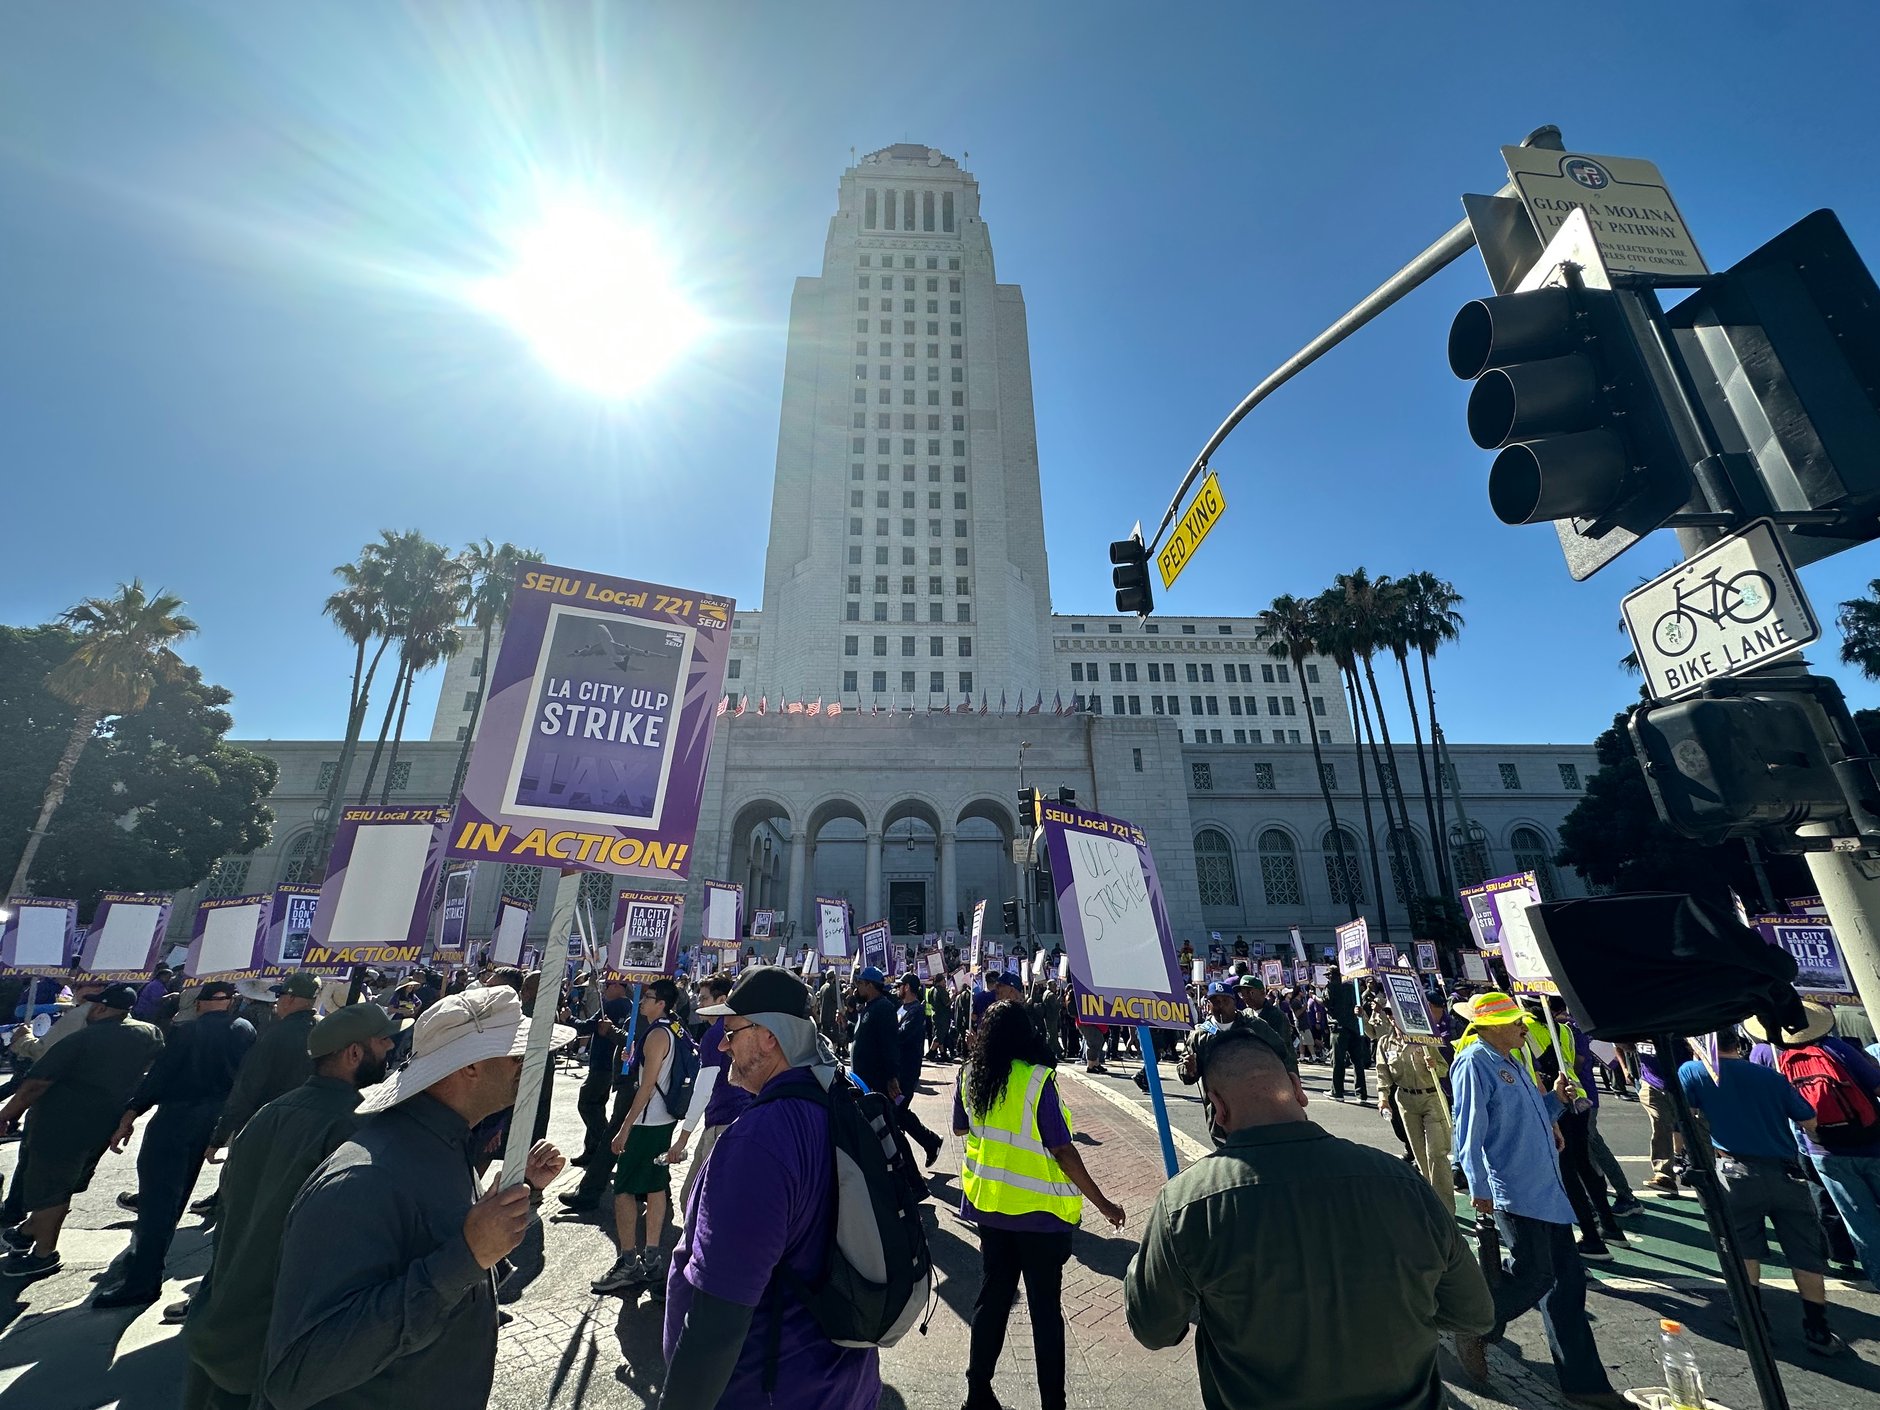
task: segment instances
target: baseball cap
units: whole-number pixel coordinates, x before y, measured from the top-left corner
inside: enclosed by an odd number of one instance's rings
[[[993,987],[1007,986],[1022,989],[1023,985],[1019,976],[1015,971],[1005,970],[991,976],[991,983]]]
[[[883,970],[875,966],[867,966],[858,970],[853,977],[855,982],[868,982],[880,987],[885,987],[886,979]]]
[[[226,981],[213,981],[202,986],[196,996],[197,1002],[223,998],[234,999],[240,996],[236,984]]]
[[[1197,1066],[1203,1078],[1214,1056],[1228,1043],[1240,1041],[1255,1041],[1265,1045],[1279,1057],[1288,1071],[1297,1074],[1298,1070],[1297,1058],[1281,1037],[1265,1021],[1243,1012],[1231,1022],[1223,1025],[1212,1033],[1202,1034],[1193,1042]]]
[[[362,1115],[384,1110],[403,1101],[466,1066],[504,1056],[521,1057],[525,1053],[531,1026],[516,992],[506,986],[472,988],[443,998],[427,1009],[414,1026],[410,1061],[369,1093],[358,1109]],[[554,1024],[549,1043],[551,1051],[571,1044],[577,1036],[572,1028]]]
[[[134,1007],[137,999],[137,989],[132,985],[120,983],[109,985],[92,997],[91,1002],[107,1007],[124,1011],[128,1011]]]
[[[1208,997],[1233,996],[1237,993],[1236,986],[1225,981],[1216,980],[1209,983],[1207,987],[1207,993]]]
[[[699,1008],[696,1013],[702,1017],[720,1017],[729,1015],[750,1016],[761,1014],[780,1014],[807,1020],[809,1016],[809,988],[794,972],[772,965],[757,965],[746,969],[732,986],[724,1002]],[[874,983],[881,984],[883,977],[880,970],[871,968],[862,971],[856,978],[865,979],[872,973]]]
[[[1238,988],[1253,988],[1264,989],[1264,984],[1260,979],[1249,973],[1242,973],[1236,982]]]
[[[369,1001],[342,1006],[315,1024],[308,1034],[308,1053],[316,1059],[333,1054],[354,1043],[364,1043],[374,1038],[391,1036],[402,1026],[380,1006]]]
[[[316,999],[320,991],[320,982],[318,977],[310,973],[294,973],[282,982],[271,986],[270,992],[278,996],[289,996],[311,1000]]]
[[[922,989],[922,982],[916,973],[909,971],[900,975],[896,981],[897,986],[906,985],[918,992]]]

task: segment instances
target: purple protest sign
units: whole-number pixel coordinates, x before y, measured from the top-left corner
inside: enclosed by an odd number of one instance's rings
[[[268,962],[276,967],[291,968],[299,966],[305,957],[319,898],[319,886],[288,882],[274,890],[264,954]]]
[[[185,971],[194,980],[259,978],[268,971],[265,953],[273,897],[269,892],[241,897],[204,899],[197,908]]]
[[[618,892],[607,959],[608,977],[636,984],[649,983],[675,973],[685,897],[675,892],[633,889],[623,889]]]
[[[1766,942],[1785,950],[1796,959],[1798,972],[1794,987],[1810,999],[1831,1004],[1859,1004],[1859,998],[1833,930],[1826,920],[1789,916],[1758,916],[1753,925]]]
[[[493,933],[489,957],[490,963],[500,966],[514,966],[520,963],[532,911],[530,903],[523,899],[505,894],[500,897],[496,925]]]
[[[326,878],[322,884],[303,965],[311,969],[356,964],[415,965],[422,953],[442,862],[445,808],[350,806],[342,810]]]
[[[124,980],[148,978],[153,969],[171,909],[171,896],[161,894],[105,892],[100,900],[80,954],[79,969],[95,979]]]
[[[892,968],[890,952],[890,929],[887,921],[876,921],[862,927],[858,933],[862,966],[873,966],[886,972]]]
[[[1425,973],[1440,973],[1436,942],[1426,941],[1414,941],[1417,971]]]
[[[462,791],[450,826],[450,857],[674,879],[688,876],[710,744],[727,664],[734,603],[729,598],[533,563],[520,568]]]
[[[62,977],[68,974],[77,936],[76,900],[20,896],[6,899],[4,924],[0,924],[0,970],[44,977]]]
[[[1354,980],[1370,973],[1373,958],[1372,949],[1368,941],[1368,922],[1361,917],[1335,928],[1336,955],[1341,976],[1348,980]]]
[[[739,884],[719,881],[705,881],[704,886],[704,913],[701,919],[701,939],[704,944],[722,948],[738,948],[741,936],[743,887]],[[753,925],[753,939],[760,938]]]
[[[448,872],[445,876],[437,948],[440,957],[460,958],[467,947],[468,920],[477,864],[473,862]]]
[[[1042,824],[1071,973],[1079,989],[1077,1015],[1083,1021],[1186,1028],[1193,1021],[1154,860],[1142,830],[1127,821],[1051,803],[1042,808]]]

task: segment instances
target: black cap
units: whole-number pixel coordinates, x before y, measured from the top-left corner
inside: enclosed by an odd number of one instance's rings
[[[701,1008],[696,1011],[701,1017],[718,1017],[733,1014],[744,1016],[772,1013],[808,1019],[810,1015],[808,987],[799,976],[778,966],[760,965],[745,970],[732,987],[724,1003]]]
[[[1250,1014],[1242,1013],[1229,1023],[1222,1025],[1212,1032],[1200,1035],[1193,1041],[1198,1069],[1204,1078],[1212,1058],[1223,1047],[1235,1041],[1252,1041],[1264,1044],[1279,1057],[1288,1071],[1296,1075],[1298,1071],[1297,1058],[1281,1036],[1265,1021]]]
[[[134,986],[122,983],[109,985],[100,992],[92,997],[91,1002],[103,1006],[128,1012],[136,1003],[138,991]]]
[[[233,983],[226,981],[213,981],[202,986],[196,996],[198,1002],[223,998],[233,999],[239,997],[239,991]]]

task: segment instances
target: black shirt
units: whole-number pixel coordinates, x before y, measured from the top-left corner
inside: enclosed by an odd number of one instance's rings
[[[190,1023],[173,1026],[163,1049],[128,1105],[137,1114],[164,1103],[187,1104],[209,1101],[224,1102],[230,1095],[238,1068],[257,1039],[253,1025],[226,1012],[205,1013]]]

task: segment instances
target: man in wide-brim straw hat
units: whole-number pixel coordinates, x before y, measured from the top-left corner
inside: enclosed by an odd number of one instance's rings
[[[1479,1220],[1492,1220],[1508,1253],[1504,1276],[1492,1288],[1497,1323],[1484,1338],[1458,1337],[1456,1353],[1476,1382],[1486,1382],[1485,1342],[1499,1339],[1510,1320],[1539,1305],[1563,1391],[1571,1404],[1596,1407],[1622,1407],[1630,1403],[1612,1389],[1585,1314],[1586,1273],[1574,1240],[1575,1215],[1562,1181],[1558,1156],[1564,1142],[1555,1125],[1571,1090],[1563,1073],[1550,1091],[1542,1091],[1514,1054],[1528,1039],[1527,1015],[1513,995],[1490,990],[1455,1006],[1477,1040],[1459,1047],[1452,1069],[1454,1162],[1463,1169]]]
[[[1855,1245],[1869,1291],[1880,1281],[1880,1067],[1858,1044],[1836,1035],[1834,1011],[1819,1003],[1803,1001],[1804,1021],[1799,1028],[1784,1028],[1773,1041],[1761,1019],[1747,1019],[1743,1026],[1760,1045],[1751,1060],[1774,1066],[1793,1083],[1816,1112],[1815,1131],[1802,1133],[1801,1145],[1812,1160]]]
[[[531,1026],[514,989],[475,988],[438,1000],[415,1023],[409,1063],[369,1091],[356,1110],[368,1119],[312,1173],[288,1214],[261,1386],[266,1403],[366,1410],[395,1404],[484,1406],[492,1389],[498,1321],[493,1267],[519,1244],[531,1219],[529,1191],[520,1184],[479,1194],[467,1142],[474,1124],[514,1103]],[[542,1190],[561,1172],[564,1158],[544,1140],[529,1153],[525,1183]],[[556,1026],[550,1049],[572,1042],[573,1031]]]

